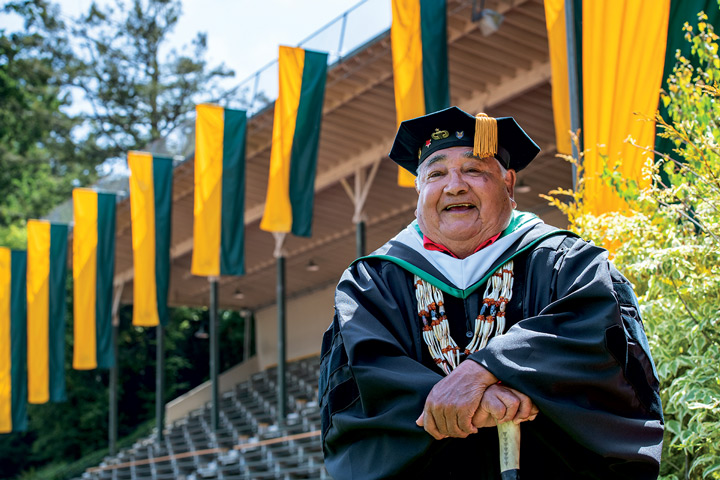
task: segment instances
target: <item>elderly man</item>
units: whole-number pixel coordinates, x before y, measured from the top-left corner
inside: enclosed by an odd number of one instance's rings
[[[377,251],[352,263],[337,285],[334,319],[323,340],[320,391],[325,465],[334,479],[417,478],[500,479],[497,425],[509,422],[521,425],[520,467],[523,479],[650,479],[658,476],[663,427],[657,378],[631,286],[608,261],[607,252],[567,232],[546,225],[533,215],[515,211],[514,190],[516,173],[531,162],[540,150],[512,118],[474,117],[455,107],[402,123],[389,156],[417,176],[417,220]]]

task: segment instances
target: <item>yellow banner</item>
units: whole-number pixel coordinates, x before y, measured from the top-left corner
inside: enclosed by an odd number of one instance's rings
[[[8,433],[12,431],[12,384],[11,365],[12,361],[11,352],[11,253],[9,248],[0,247],[0,433]]]
[[[275,105],[268,187],[264,212],[260,225],[261,230],[273,232],[290,232],[292,227],[292,209],[289,192],[291,153],[300,99],[305,57],[305,51],[301,48],[281,46],[279,52],[279,95]]]
[[[207,276],[220,276],[220,256],[221,234],[223,156],[224,116],[224,109],[216,105],[203,104],[196,107],[195,182],[194,223],[193,251],[191,271],[194,275]]]
[[[391,46],[392,50],[394,85],[397,125],[406,120],[426,115],[422,62],[422,42],[420,0],[392,0]],[[398,166],[398,185],[406,187],[414,187],[415,176]]]
[[[552,84],[552,99],[556,141],[556,148],[559,153],[568,155],[572,153],[572,145],[570,133],[571,123],[568,71],[568,49],[566,31],[565,0],[545,0],[545,15],[551,64]]]
[[[159,325],[157,298],[155,250],[156,245],[155,230],[155,203],[153,177],[153,157],[151,153],[137,152],[129,152],[128,157],[128,163],[131,173],[129,180],[131,211],[133,260],[134,273],[133,286],[134,294],[133,299],[133,325],[150,327]]]
[[[649,154],[625,141],[628,136],[641,146],[653,147],[655,139],[655,122],[645,120],[653,117],[657,108],[665,58],[670,0],[634,1],[629,0],[606,2],[584,0],[583,5],[583,55],[584,147],[588,152],[584,158],[586,203],[594,214],[624,210],[625,204],[610,187],[604,185],[600,175],[603,169],[603,156],[607,156],[611,165],[620,160],[620,171],[625,179],[636,181],[640,187],[646,186],[649,180],[641,177],[642,165]]]
[[[50,223],[46,221],[34,220],[29,220],[27,224],[27,323],[27,356],[28,402],[32,404],[42,404],[49,401],[49,292],[50,264],[50,244],[51,240]]]
[[[96,296],[98,228],[98,206],[97,193],[91,190],[83,189],[74,189],[73,194],[74,226],[73,233],[73,264],[74,298],[73,310],[74,314],[74,339],[73,368],[80,370],[93,369],[97,368],[96,332]]]

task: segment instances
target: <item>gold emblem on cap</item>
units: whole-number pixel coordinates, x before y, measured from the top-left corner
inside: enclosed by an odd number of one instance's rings
[[[437,128],[436,128],[434,133],[431,134],[431,138],[434,140],[439,140],[444,139],[449,137],[450,133],[446,130],[442,130],[442,131]]]

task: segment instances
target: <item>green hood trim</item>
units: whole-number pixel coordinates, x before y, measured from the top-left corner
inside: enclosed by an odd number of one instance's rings
[[[526,225],[529,222],[534,220],[538,218],[535,214],[529,212],[525,212],[517,211],[513,210],[510,222],[499,238],[502,238],[512,233]]]
[[[415,275],[448,294],[458,298],[465,299],[475,292],[479,288],[483,286],[492,275],[506,263],[530,249],[538,243],[552,236],[561,234],[574,236],[578,235],[566,230],[555,230],[544,234],[535,239],[503,260],[479,280],[465,289],[459,289],[450,285],[416,266],[408,261],[391,256],[382,254],[372,254],[356,259],[353,264],[361,260],[376,259],[385,260],[396,264],[402,268]],[[518,216],[523,218],[522,222],[514,225],[512,221],[501,237],[511,232],[510,227],[517,228],[527,221],[535,217],[533,214],[524,214]]]

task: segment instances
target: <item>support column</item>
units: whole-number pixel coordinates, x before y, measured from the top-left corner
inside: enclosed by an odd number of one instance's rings
[[[251,323],[253,316],[252,311],[247,310],[242,313],[244,324],[244,339],[243,358],[243,362],[247,361],[250,357],[251,341]]]
[[[117,397],[119,365],[118,350],[119,316],[119,312],[120,298],[123,290],[124,284],[120,284],[115,286],[112,309],[112,335],[111,339],[112,345],[114,362],[109,372],[109,408],[108,445],[109,455],[114,456],[117,452],[117,431],[118,433]]]
[[[356,257],[358,258],[362,257],[366,255],[366,250],[365,221],[361,220],[356,223]]]
[[[115,361],[109,372],[109,425],[108,429],[109,455],[114,456],[117,452],[117,434],[118,430],[117,417],[117,405],[118,369],[118,334],[119,328],[113,320],[112,331],[112,344],[113,354]]]
[[[354,188],[351,188],[346,180],[342,178],[341,183],[352,202],[354,206],[354,213],[352,221],[356,226],[356,255],[358,258],[366,255],[366,230],[364,208],[369,192],[380,164],[379,160],[370,167],[369,173],[363,168],[356,170],[354,178]]]
[[[164,328],[162,324],[156,326],[156,417],[157,435],[156,439],[158,446],[162,445],[164,438],[163,434],[164,426],[165,409],[164,398],[164,367],[165,363]]]
[[[217,433],[219,426],[219,390],[218,373],[219,369],[218,322],[218,277],[208,277],[210,284],[209,331],[210,341],[210,364],[211,398],[212,407],[211,416],[211,427],[213,432]]]
[[[568,82],[570,110],[570,127],[573,134],[577,133],[582,127],[582,121],[579,103],[580,96],[579,92],[578,71],[583,66],[577,64],[575,21],[574,0],[565,0],[565,18],[567,49],[568,73]],[[574,140],[572,143],[572,156],[580,162],[578,146]],[[577,184],[577,167],[574,163],[572,166],[573,178],[573,190],[576,190]],[[582,148],[582,131],[580,131],[580,136],[577,140]]]
[[[277,260],[277,282],[276,286],[277,308],[278,344],[277,389],[277,421],[279,425],[284,425],[287,413],[286,386],[286,305],[285,276],[285,259],[283,245],[286,235],[285,233],[278,232],[274,232],[273,235],[275,239],[275,250],[274,255]]]

